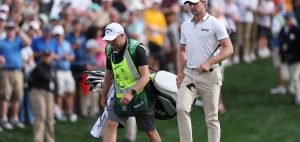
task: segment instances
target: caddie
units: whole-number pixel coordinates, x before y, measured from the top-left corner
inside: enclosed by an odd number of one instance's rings
[[[101,106],[104,107],[107,102],[107,96],[112,82],[114,82],[115,92],[115,96],[110,101],[112,102],[107,107],[108,112],[107,121],[104,128],[103,141],[106,142],[116,142],[117,138],[117,130],[119,123],[124,125],[129,116],[134,116],[136,119],[137,126],[139,130],[145,131],[150,142],[160,142],[161,140],[159,135],[155,127],[155,110],[154,112],[155,100],[151,95],[150,91],[147,87],[150,79],[150,73],[148,66],[146,51],[141,43],[135,40],[129,39],[128,40],[124,32],[124,28],[118,23],[110,23],[105,29],[105,35],[103,39],[108,43],[106,49],[107,61],[103,88],[101,98]]]

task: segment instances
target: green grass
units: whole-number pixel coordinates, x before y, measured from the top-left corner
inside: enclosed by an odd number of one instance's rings
[[[226,68],[225,73],[225,78],[222,91],[224,102],[227,108],[227,113],[219,115],[222,131],[221,142],[300,142],[300,133],[300,111],[299,106],[292,105],[292,96],[288,95],[270,95],[269,92],[270,88],[276,86],[276,73],[273,67],[270,59],[266,60],[259,60],[252,64],[242,64]],[[60,123],[56,124],[56,138],[57,142],[95,142],[100,140],[94,139],[88,134],[95,120],[89,120],[79,119],[78,123]],[[202,108],[195,107],[191,113],[193,126],[193,131],[194,141],[207,142],[207,132]],[[178,142],[179,140],[176,119],[165,121],[157,121],[157,128],[161,136],[163,142]],[[0,133],[0,142],[32,142],[32,129],[28,127],[26,130],[19,130],[7,131]],[[137,142],[147,141],[146,133],[138,132],[137,137]],[[118,134],[118,142],[124,142],[124,129],[119,129]]]

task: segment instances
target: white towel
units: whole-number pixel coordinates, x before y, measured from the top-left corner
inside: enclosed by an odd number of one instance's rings
[[[91,135],[96,138],[102,138],[103,132],[102,130],[104,125],[107,120],[107,116],[108,112],[107,111],[107,107],[110,103],[111,98],[114,96],[115,91],[113,86],[113,84],[110,88],[108,95],[107,102],[106,107],[105,105],[104,111],[100,117],[98,118],[96,122],[92,128],[92,130],[90,132]]]

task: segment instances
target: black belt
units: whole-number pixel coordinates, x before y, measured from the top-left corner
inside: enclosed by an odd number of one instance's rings
[[[4,68],[1,70],[8,71],[21,71],[21,68]]]
[[[209,71],[213,71],[215,69],[219,67],[219,64],[215,64],[212,66],[211,67]],[[193,71],[199,71],[199,68],[192,68],[186,67],[189,69]]]

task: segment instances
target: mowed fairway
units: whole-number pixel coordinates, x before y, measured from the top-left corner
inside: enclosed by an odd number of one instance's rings
[[[296,106],[292,105],[292,95],[270,95],[269,92],[270,88],[276,86],[276,73],[273,67],[270,58],[266,60],[259,60],[251,64],[241,64],[226,68],[224,84],[222,88],[222,93],[225,104],[227,108],[227,112],[219,115],[221,123],[222,131],[221,142],[300,142],[300,106]],[[94,139],[88,134],[95,121],[94,119],[87,120],[85,119],[79,119],[78,123],[56,123],[56,142],[95,142],[100,140]],[[203,109],[195,106],[191,114],[193,126],[194,142],[207,142],[207,135],[206,126],[204,118]],[[157,128],[160,133],[163,142],[178,142],[179,140],[177,125],[176,118],[166,121],[157,121]],[[28,127],[24,130],[17,130],[0,132],[0,142],[32,142],[32,128]],[[137,137],[137,142],[143,142],[148,141],[145,133],[138,132]],[[118,142],[124,142],[125,129],[119,129],[118,134]]]

